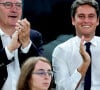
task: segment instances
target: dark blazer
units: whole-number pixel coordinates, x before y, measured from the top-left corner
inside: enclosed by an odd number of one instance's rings
[[[40,32],[33,30],[30,31],[30,36],[32,43],[31,47],[30,48],[28,53],[26,54],[22,53],[19,47],[18,52],[18,56],[20,65],[20,67],[22,63],[29,57],[34,56],[38,56],[42,54],[42,49],[43,51],[42,47],[43,41],[42,40],[42,36]],[[7,70],[7,65],[12,62],[13,62],[14,58],[11,59],[13,60],[8,60],[6,55],[5,50],[3,47],[1,39],[1,35],[0,38],[0,90],[1,90],[2,87],[7,78],[8,75]]]

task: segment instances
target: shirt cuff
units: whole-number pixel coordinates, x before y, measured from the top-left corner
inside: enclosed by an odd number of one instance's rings
[[[21,47],[21,51],[24,53],[28,53],[29,50],[31,46],[32,42],[30,39],[30,42],[28,46],[24,48]]]
[[[9,51],[7,47],[5,47],[5,50],[8,60],[10,60],[14,57],[14,53]]]
[[[82,76],[77,70],[78,69],[76,69],[73,75],[73,81],[74,79],[73,87],[75,87],[75,89],[80,80]]]

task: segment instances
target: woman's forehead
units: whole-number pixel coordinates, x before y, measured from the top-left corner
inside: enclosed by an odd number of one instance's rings
[[[47,62],[39,61],[38,61],[35,66],[35,70],[43,69],[46,70],[50,70],[51,68],[51,67]]]

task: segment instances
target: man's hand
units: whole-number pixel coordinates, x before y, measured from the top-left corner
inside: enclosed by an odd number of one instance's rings
[[[21,44],[20,43],[18,39],[18,31],[15,31],[13,35],[12,34],[12,39],[10,43],[7,47],[10,52],[12,52],[20,47]]]
[[[86,51],[83,44],[84,40],[84,36],[82,36],[80,44],[80,53],[83,59],[83,63],[87,63],[90,64],[90,57],[88,53]]]
[[[23,20],[18,20],[17,24],[16,22],[16,27],[15,27],[17,31],[18,29],[19,34],[18,37],[20,42],[22,46],[22,48],[23,48],[27,47],[30,42],[30,23],[26,20],[28,19],[21,19]]]
[[[84,40],[84,36],[82,36],[80,44],[80,53],[82,57],[83,61],[82,64],[78,69],[78,71],[83,75],[81,76],[85,76],[87,70],[90,64],[90,57],[88,53],[86,51],[83,44]]]
[[[81,66],[77,68],[79,69],[77,69],[80,74],[81,72],[82,77],[77,85],[77,87],[76,87],[77,89],[81,81],[84,77],[88,68],[90,64],[90,57],[88,53],[86,51],[83,44],[84,42],[84,36],[81,37],[80,46],[80,53],[82,57],[83,61],[81,65],[79,65]]]

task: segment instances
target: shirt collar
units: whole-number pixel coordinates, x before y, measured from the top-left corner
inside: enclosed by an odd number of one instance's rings
[[[97,46],[97,40],[95,35],[90,42],[95,46]]]
[[[5,34],[0,27],[0,36],[6,35]]]
[[[10,36],[6,34],[6,32],[5,34],[1,28],[0,29],[0,35],[1,37],[6,36]]]
[[[97,46],[97,40],[95,35],[90,41],[92,45]],[[76,37],[78,41],[76,42],[80,42],[81,38],[80,40],[80,37],[76,36]],[[84,45],[86,42],[87,41],[84,41]]]

